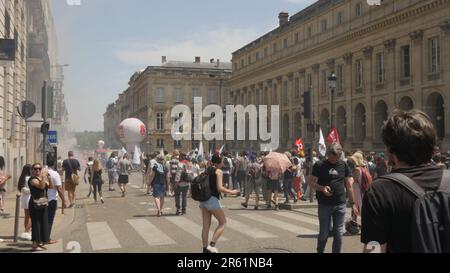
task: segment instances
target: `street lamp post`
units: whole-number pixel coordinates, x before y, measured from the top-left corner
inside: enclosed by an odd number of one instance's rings
[[[332,72],[328,79],[329,86],[331,90],[331,102],[330,100],[331,106],[331,119],[330,126],[332,130],[335,126],[335,102],[334,104],[335,96],[335,91],[337,78],[334,72]]]

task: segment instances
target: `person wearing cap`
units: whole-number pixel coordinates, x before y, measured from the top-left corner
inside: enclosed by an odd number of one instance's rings
[[[331,223],[333,223],[333,235],[334,237],[332,249],[333,253],[340,253],[342,248],[342,241],[344,230],[344,224],[346,211],[347,193],[352,209],[352,213],[359,216],[359,210],[355,203],[353,186],[353,180],[351,172],[347,164],[341,159],[342,147],[339,143],[335,143],[327,147],[326,158],[314,164],[312,174],[308,179],[309,186],[317,191],[316,193],[318,202],[318,213],[320,230],[317,245],[317,253],[323,253],[329,236]]]
[[[366,177],[371,175],[368,166],[364,160],[364,155],[360,152],[356,152],[348,159],[354,167],[352,172],[353,180],[354,180],[353,187],[355,199],[355,202],[358,207],[359,211],[361,211],[362,205],[363,196],[364,196],[363,173]],[[357,216],[352,214],[352,217],[355,222],[357,221]]]
[[[156,162],[153,166],[148,180],[153,190],[153,196],[155,199],[155,205],[157,209],[157,217],[161,217],[163,213],[164,201],[166,190],[166,182],[169,177],[167,168],[165,167],[164,160],[164,156],[159,154],[156,158]]]

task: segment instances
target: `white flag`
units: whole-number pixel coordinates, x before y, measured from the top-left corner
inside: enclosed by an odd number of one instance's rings
[[[222,155],[225,145],[225,143],[221,148],[219,152],[220,155]]]
[[[320,129],[320,133],[319,146],[319,151],[322,156],[325,156],[326,154],[326,148],[325,141],[322,131],[322,129]]]
[[[161,147],[160,154],[160,155],[164,157],[164,152],[162,148]]]
[[[139,147],[137,146],[139,145],[135,145],[133,157],[133,159],[132,163],[136,165],[140,165],[141,164],[140,160],[141,152]]]
[[[204,153],[203,143],[201,140],[198,152],[198,156],[201,156],[203,159]]]
[[[127,155],[127,152],[125,148],[123,146],[122,149],[119,154],[119,156],[118,154],[119,158],[122,158],[126,153]]]

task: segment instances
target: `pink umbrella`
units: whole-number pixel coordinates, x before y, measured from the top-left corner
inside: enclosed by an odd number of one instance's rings
[[[292,166],[292,164],[288,157],[284,154],[274,152],[270,152],[265,158],[264,156],[264,165],[267,171],[280,173],[284,173],[288,168]]]

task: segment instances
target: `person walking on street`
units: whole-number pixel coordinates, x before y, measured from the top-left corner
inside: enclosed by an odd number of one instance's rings
[[[97,193],[99,194],[102,205],[104,202],[102,194],[102,189],[103,181],[102,176],[103,168],[101,164],[100,160],[96,159],[93,163],[92,172],[91,183],[93,187],[93,194],[95,202],[96,204],[97,202]]]
[[[66,203],[64,195],[64,192],[62,188],[62,183],[61,178],[57,171],[55,171],[56,167],[55,165],[56,163],[52,157],[47,159],[49,177],[53,186],[52,188],[49,188],[47,193],[48,197],[48,222],[49,236],[49,240],[46,244],[53,244],[57,242],[52,240],[51,239],[51,235],[53,224],[58,206],[57,201],[58,195],[61,200],[63,210],[66,206]]]
[[[188,193],[190,183],[193,181],[193,167],[192,163],[187,160],[185,154],[180,154],[180,160],[175,181],[175,192],[176,214],[177,216],[181,214],[186,214],[187,200],[187,191]]]
[[[423,112],[414,110],[405,112],[396,110],[385,122],[381,133],[382,139],[387,151],[386,155],[392,168],[392,174],[377,177],[364,196],[361,217],[362,222],[361,235],[361,241],[364,245],[364,253],[372,252],[371,242],[377,242],[381,253],[448,252],[450,244],[448,233],[450,178],[449,173],[438,166],[432,164],[433,149],[436,144],[437,138],[436,130],[429,116]],[[425,209],[425,202],[434,205]],[[434,223],[430,225],[430,215]],[[425,251],[423,245],[427,246]],[[441,226],[443,231],[439,231]]]
[[[29,203],[29,208],[32,224],[32,251],[42,251],[47,250],[44,245],[50,241],[49,232],[49,228],[48,205],[45,201],[48,189],[53,187],[51,180],[49,177],[47,172],[42,167],[41,163],[35,163],[32,167],[32,177],[29,179],[28,184],[30,190],[31,196]]]
[[[115,153],[111,153],[111,154],[108,160],[107,161],[106,166],[108,174],[109,190],[110,191],[115,191],[114,186],[115,182],[116,184],[117,172],[117,164],[118,162]]]
[[[31,241],[31,220],[29,212],[29,201],[31,197],[30,190],[28,185],[28,181],[31,176],[32,171],[32,167],[30,164],[26,164],[23,168],[23,169],[18,181],[18,191],[20,192],[21,196],[21,206],[24,210],[24,226],[25,230],[23,234],[22,233],[21,238],[26,240]]]
[[[267,196],[266,203],[267,209],[271,209],[272,207],[272,202],[276,203],[275,204],[275,210],[279,210],[278,203],[278,194],[280,185],[280,181],[281,174],[277,172],[265,170],[265,175],[267,182],[267,187],[266,185],[267,192]]]
[[[179,165],[179,152],[178,150],[174,150],[173,154],[170,161],[168,161],[168,167],[170,171],[170,178],[168,182],[168,195],[170,196],[174,196],[174,190],[176,181],[176,176]]]
[[[93,173],[92,169],[94,162],[94,158],[92,157],[88,157],[88,161],[85,169],[84,176],[83,176],[85,184],[89,183],[89,192],[87,196],[88,199],[91,195],[93,191],[92,181],[92,177]],[[88,179],[86,179],[86,175],[88,175]]]
[[[13,177],[10,176],[12,175],[8,175],[4,173],[5,163],[4,157],[0,156],[0,212],[4,213],[4,200],[6,192],[6,182]]]
[[[246,175],[248,164],[247,153],[244,151],[238,159],[237,172],[237,185],[236,185],[239,190],[245,194],[245,192],[243,192],[245,189],[246,177],[247,179]]]
[[[157,209],[157,217],[161,217],[163,213],[164,203],[164,199],[166,192],[166,180],[170,179],[170,175],[164,163],[164,155],[158,155],[156,159],[157,161],[153,167],[148,181],[150,182],[153,190],[153,196],[155,200],[155,205]]]
[[[254,209],[257,210],[259,209],[259,200],[261,189],[261,165],[257,162],[255,157],[252,157],[248,166],[247,177],[247,186],[245,192],[245,202],[240,204],[245,208],[247,208],[250,197],[250,196],[254,190],[255,193],[255,205]],[[224,161],[226,160],[224,157]]]
[[[285,204],[289,204],[290,197],[291,195],[293,199],[296,204],[298,200],[296,195],[297,195],[293,188],[294,173],[295,171],[294,166],[289,167],[284,173],[283,180],[283,191],[285,198]],[[290,152],[285,152],[286,155],[292,163],[292,156]]]
[[[76,193],[77,181],[73,181],[72,177],[72,173],[78,176],[78,172],[81,171],[81,167],[79,162],[78,160],[74,158],[74,154],[73,151],[69,151],[68,154],[68,159],[64,160],[63,163],[63,167],[65,174],[65,181],[64,185],[66,190],[68,193],[68,197],[70,205],[69,208],[72,208],[75,204],[76,197]]]
[[[317,245],[317,253],[324,253],[326,244],[329,236],[330,228],[332,222],[334,241],[333,239],[332,253],[340,253],[342,248],[342,239],[344,231],[344,225],[346,209],[346,191],[352,207],[352,213],[359,216],[359,211],[355,202],[353,189],[352,187],[353,181],[350,170],[346,163],[341,159],[342,147],[336,143],[329,146],[326,153],[327,157],[313,166],[312,175],[308,180],[309,186],[317,191],[319,224],[320,228]]]
[[[120,196],[125,197],[126,195],[126,186],[129,182],[129,172],[133,169],[132,166],[131,162],[129,161],[128,156],[129,155],[125,154],[118,164],[119,172],[119,178],[118,180],[120,191],[121,189],[122,195]]]
[[[209,184],[211,196],[206,202],[200,202],[199,206],[202,213],[202,233],[203,253],[219,253],[216,244],[224,231],[226,222],[226,218],[220,202],[221,197],[221,193],[224,193],[232,195],[238,195],[239,193],[238,189],[230,190],[223,186],[223,176],[222,172],[223,162],[223,158],[217,154],[213,154],[211,161],[213,165],[206,170],[209,176]],[[209,233],[211,225],[212,215],[218,220],[218,225],[213,234],[211,242],[208,245]]]
[[[355,199],[354,199],[359,211],[361,211],[363,198],[366,191],[372,182],[372,178],[369,170],[363,156],[362,152],[356,152],[348,159],[354,167],[352,173],[353,181],[354,179],[353,187]],[[352,215],[352,219],[357,223],[358,218],[356,215]]]

